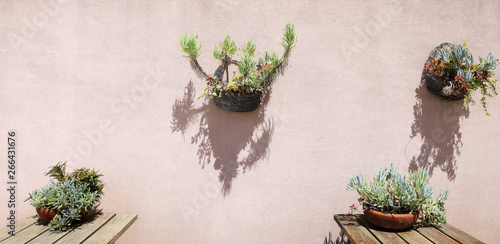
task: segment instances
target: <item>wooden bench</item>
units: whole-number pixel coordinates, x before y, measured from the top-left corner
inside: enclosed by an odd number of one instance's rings
[[[390,231],[379,228],[373,225],[367,220],[363,214],[350,215],[338,214],[333,216],[337,223],[348,238],[351,243],[432,243],[447,244],[468,243],[484,243],[470,235],[447,223],[440,228],[432,227],[422,227],[401,231]]]
[[[9,234],[10,229],[6,227],[0,230],[0,244],[6,244],[13,243],[17,244],[22,243],[72,243],[113,243],[134,223],[137,218],[137,214],[98,213],[97,213],[72,230],[63,232],[51,230],[47,227],[47,222],[39,218],[37,214],[31,215],[16,222],[14,236]]]

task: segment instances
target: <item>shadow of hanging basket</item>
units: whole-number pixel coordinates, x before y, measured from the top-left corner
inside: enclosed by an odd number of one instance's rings
[[[429,91],[435,94],[444,99],[454,101],[464,99],[464,94],[458,95],[454,92],[450,94],[443,93],[443,89],[451,84],[442,76],[438,76],[432,72],[424,71],[425,75],[424,76],[426,85]],[[431,51],[425,65],[430,65],[432,59],[437,60],[440,56],[440,51],[444,46],[448,46],[453,47],[454,45],[450,43],[442,43]],[[453,90],[456,91],[460,88],[457,87],[452,87]]]

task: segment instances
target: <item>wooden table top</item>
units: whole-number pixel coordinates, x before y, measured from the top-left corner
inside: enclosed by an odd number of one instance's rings
[[[474,243],[484,243],[479,240],[448,223],[444,225],[439,229],[434,227],[422,227],[401,231],[390,231],[379,228],[373,225],[367,220],[363,214],[350,215],[338,214],[333,217],[337,223],[341,228],[344,233],[352,243],[437,243],[441,244]]]
[[[11,230],[7,227],[0,230],[0,243],[5,244],[13,243],[17,244],[22,243],[72,243],[113,243],[134,223],[137,218],[137,214],[100,213],[97,213],[72,230],[63,232],[51,230],[47,227],[47,222],[39,218],[37,214],[32,215],[17,221],[15,235],[12,237],[8,232]]]

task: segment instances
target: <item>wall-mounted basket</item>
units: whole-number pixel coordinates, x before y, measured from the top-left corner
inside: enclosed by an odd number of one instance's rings
[[[213,57],[222,63],[213,75],[207,74],[200,65],[197,58],[201,53],[201,45],[198,41],[198,35],[182,35],[180,39],[180,49],[187,54],[192,68],[199,76],[206,79],[207,84],[202,95],[209,98],[213,98],[217,107],[231,111],[240,112],[246,112],[255,110],[259,105],[263,95],[271,86],[275,80],[277,75],[282,75],[288,64],[289,58],[291,53],[295,48],[297,40],[295,33],[295,28],[292,23],[287,23],[280,43],[284,49],[281,57],[275,52],[265,52],[262,58],[255,60],[256,52],[256,46],[253,40],[249,41],[239,49],[227,34],[224,39],[213,51]],[[229,74],[229,67],[232,63],[239,68],[233,72],[232,79]],[[241,53],[240,61],[231,59],[239,50]]]
[[[449,86],[443,77],[438,76],[435,74],[426,70],[424,76],[426,85],[429,91],[447,100],[452,100],[452,101],[464,99],[464,95],[459,96],[452,94],[447,94],[443,93],[443,89],[447,86]],[[449,46],[451,47],[455,45],[448,43],[443,43],[436,47],[430,52],[429,57],[426,62],[426,66],[431,64],[431,59],[438,59],[440,54],[440,50],[445,46]],[[458,90],[458,87],[453,87],[454,90]]]
[[[249,112],[257,109],[261,101],[262,96],[262,92],[259,91],[255,93],[235,94],[233,95],[224,93],[220,94],[220,97],[216,96],[213,98],[217,107],[231,111],[236,112]]]
[[[249,112],[257,109],[261,101],[262,96],[262,92],[258,91],[254,93],[232,93],[220,91],[220,96],[213,96],[213,99],[217,107],[230,111],[237,112]],[[214,76],[219,77],[223,77],[225,68],[224,63],[218,67],[218,69],[214,72]],[[238,61],[233,59],[231,64],[237,65]]]

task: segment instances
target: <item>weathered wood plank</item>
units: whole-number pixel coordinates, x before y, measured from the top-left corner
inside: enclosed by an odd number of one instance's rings
[[[4,241],[2,241],[2,244],[16,244],[25,243],[33,239],[43,233],[49,230],[48,225],[47,227],[47,222],[43,220],[41,220],[36,223],[26,228],[21,232],[19,234],[9,238]]]
[[[137,214],[117,214],[96,232],[86,240],[82,243],[114,243],[130,226],[134,223],[138,216]]]
[[[395,233],[397,232],[389,231],[385,230],[376,226],[369,222],[369,221],[363,214],[359,214],[355,216],[359,219],[358,220],[362,222],[364,226],[366,226],[373,235],[380,241],[385,244],[406,244],[406,243],[400,236]]]
[[[38,236],[34,239],[28,242],[29,243],[54,243],[54,242],[68,234],[71,231],[65,231],[51,230],[49,229]]]
[[[56,239],[57,243],[80,243],[82,242],[101,228],[105,224],[117,214],[113,213],[104,213],[102,214],[97,214],[90,218],[84,223],[80,226],[76,228],[60,239]]]
[[[74,230],[63,231],[63,232],[55,230],[50,230],[43,233],[30,242],[28,243],[54,243],[60,239],[74,232]],[[74,228],[80,228],[82,224],[84,224],[87,222],[78,223],[80,222],[75,222],[75,224],[79,224],[81,225]],[[91,232],[86,236],[88,236],[93,232]],[[92,217],[88,220],[90,221],[93,217]],[[75,243],[73,242],[66,242],[69,243]]]
[[[415,230],[411,229],[411,230],[399,232],[396,233],[403,238],[406,242],[411,243],[427,244],[431,244],[434,243],[430,241],[426,238],[420,233]]]
[[[479,244],[485,243],[468,234],[452,225],[447,223],[447,224],[440,226],[442,231],[446,234],[450,236],[454,239],[462,243]]]
[[[16,222],[15,226],[15,230],[14,234],[17,234],[29,226],[35,224],[38,220],[39,219],[37,214],[34,214],[19,220],[19,221]],[[7,225],[5,228],[0,229],[0,242],[10,237],[12,236],[7,232],[11,231],[9,227],[8,229]]]
[[[421,227],[417,229],[417,231],[433,242],[441,244],[454,244],[459,243],[442,232],[433,227]]]
[[[338,215],[334,215],[334,219],[341,228],[351,242],[352,243],[380,243],[360,221],[353,215],[342,215],[336,214]]]

